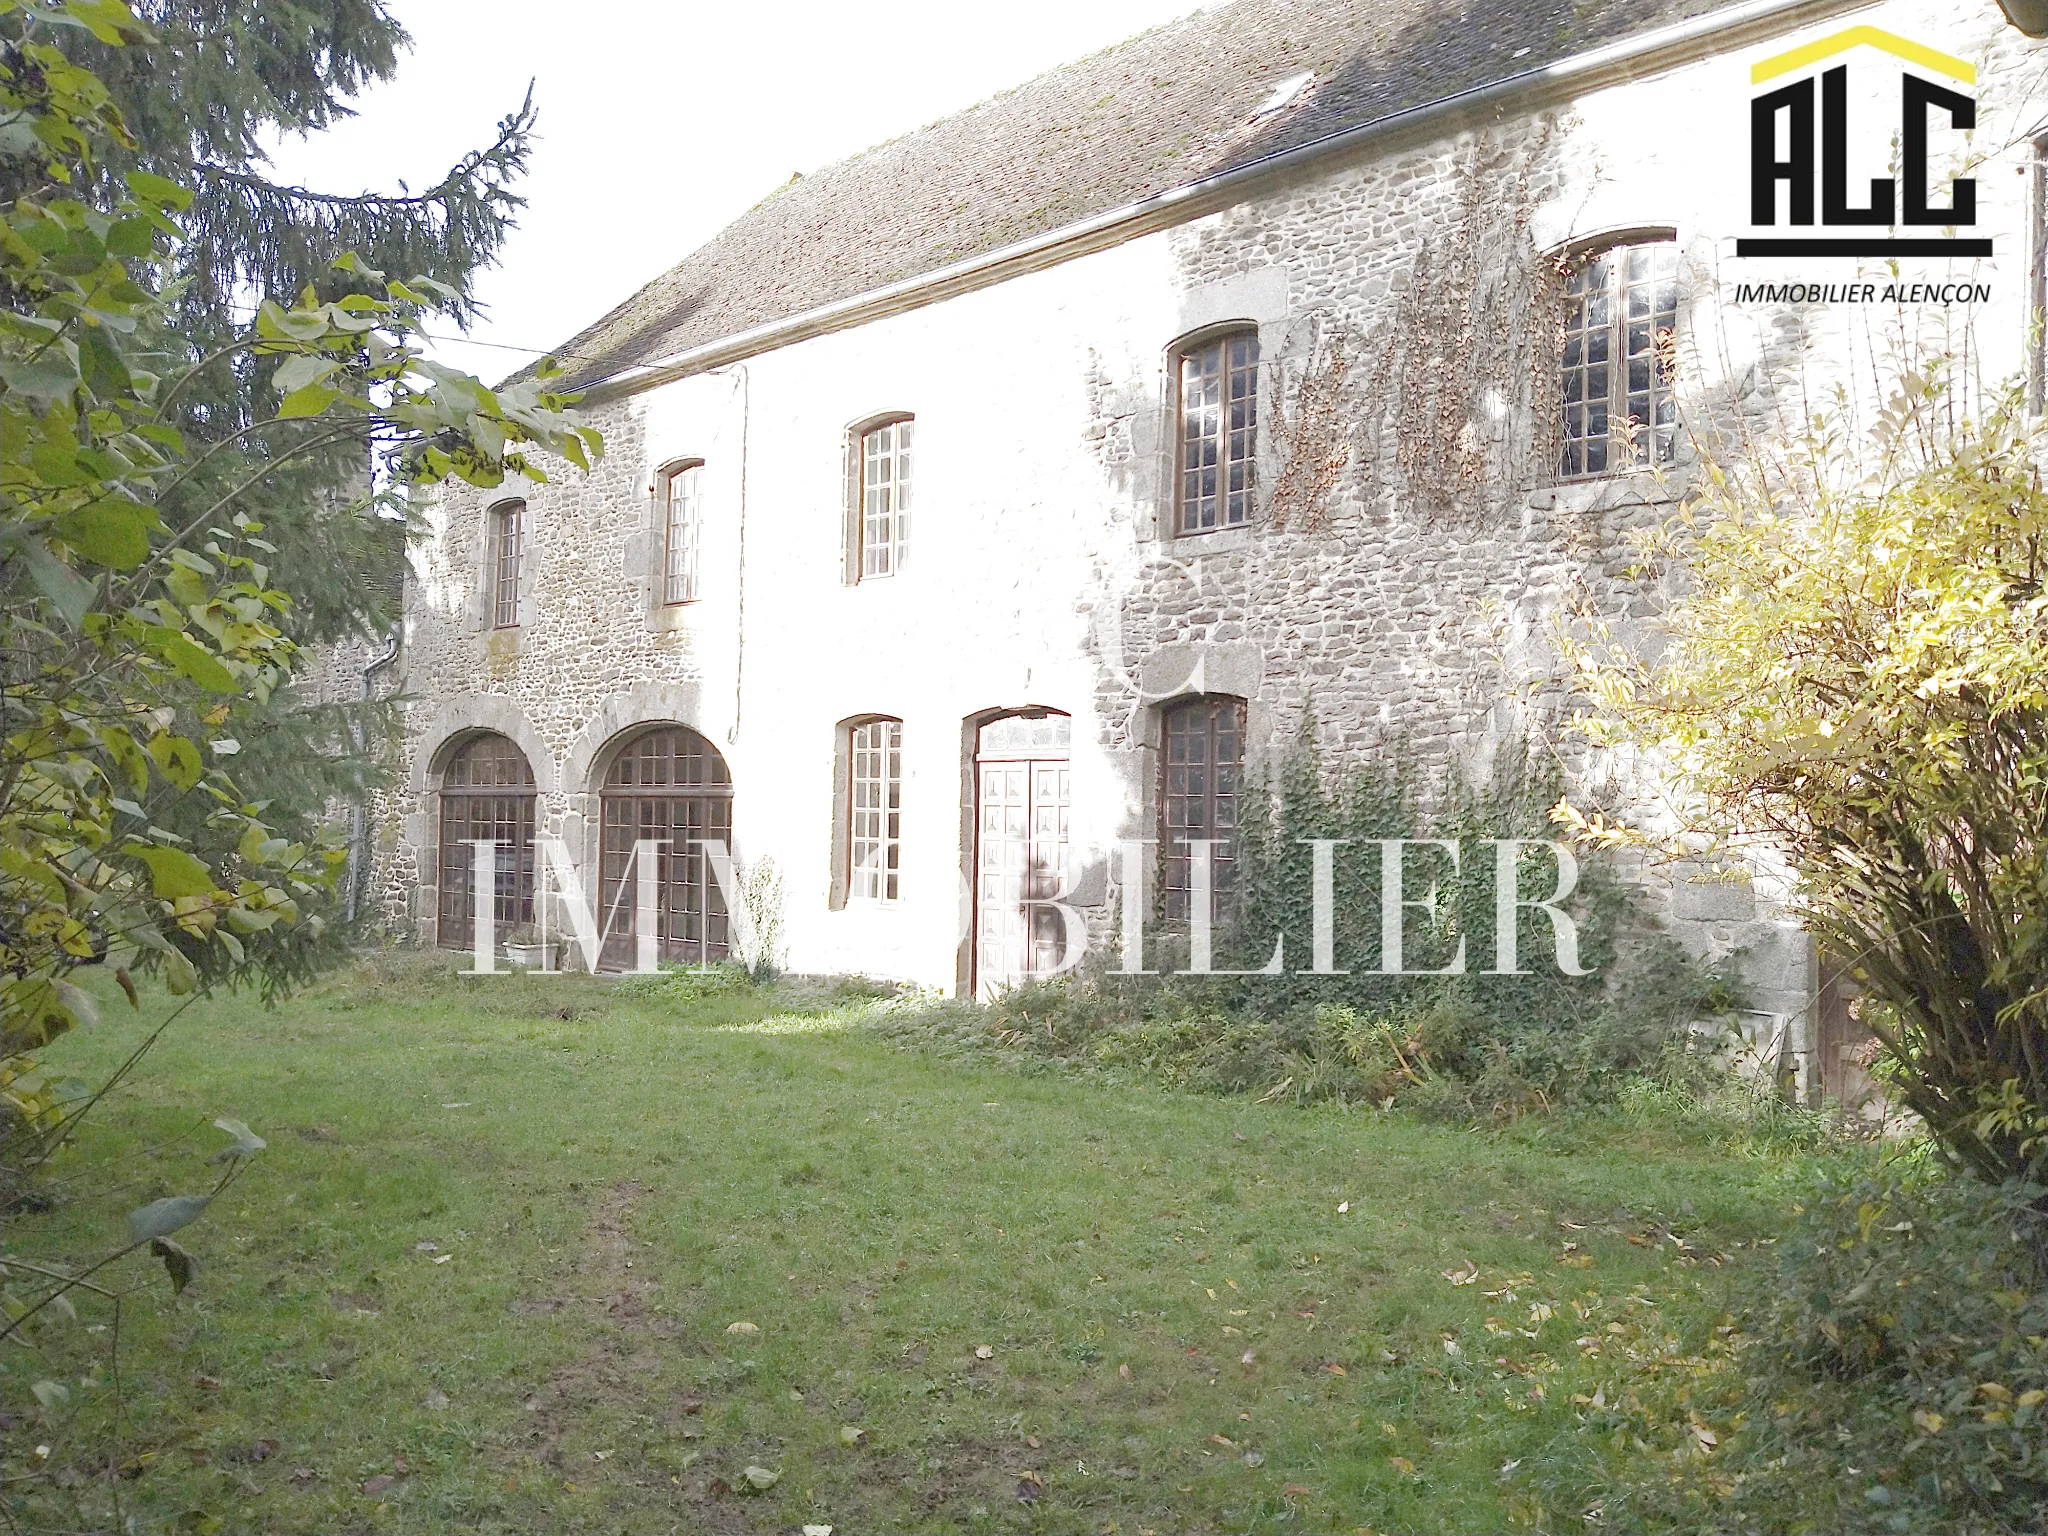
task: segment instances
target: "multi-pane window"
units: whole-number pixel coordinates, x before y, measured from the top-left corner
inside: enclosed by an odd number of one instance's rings
[[[489,899],[498,933],[533,920],[535,782],[527,760],[516,744],[501,735],[484,735],[465,744],[451,760],[441,783],[438,942],[461,949],[472,944],[478,899],[473,842],[488,841],[496,844]]]
[[[1257,388],[1258,344],[1256,332],[1246,329],[1188,347],[1180,353],[1177,532],[1189,535],[1248,523],[1253,513],[1257,443]]]
[[[849,761],[849,898],[894,902],[900,895],[900,835],[902,788],[902,722],[881,718],[855,726],[851,731]]]
[[[859,500],[861,577],[887,576],[903,569],[910,532],[912,449],[914,421],[906,418],[873,427],[860,436]]]
[[[1165,711],[1160,840],[1166,914],[1171,921],[1187,920],[1192,906],[1194,840],[1219,840],[1211,848],[1212,896],[1219,904],[1234,874],[1234,849],[1243,766],[1243,702],[1231,697],[1204,697],[1178,704]]]
[[[1677,246],[1670,241],[1615,247],[1584,260],[1568,278],[1564,299],[1561,369],[1562,401],[1560,472],[1567,477],[1603,474],[1619,469],[1670,463],[1678,431],[1671,375],[1677,309]]]
[[[519,590],[524,556],[526,507],[524,501],[513,501],[492,510],[493,609],[495,626],[501,628],[517,626]]]
[[[701,464],[692,463],[670,469],[663,478],[664,536],[664,574],[663,603],[680,605],[698,598],[698,560]]]
[[[616,757],[606,775],[602,793],[601,896],[604,914],[617,913],[603,963],[622,966],[632,963],[639,906],[637,843],[658,842],[656,890],[651,894],[660,958],[700,965],[730,954],[730,922],[724,894],[704,843],[715,840],[731,851],[733,788],[728,768],[718,750],[693,730],[667,726],[638,737]]]

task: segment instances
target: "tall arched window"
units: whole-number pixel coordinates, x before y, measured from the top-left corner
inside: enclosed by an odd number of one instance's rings
[[[602,913],[618,912],[606,953],[607,964],[631,964],[638,894],[627,885],[635,875],[635,845],[642,840],[664,843],[658,858],[660,888],[656,903],[660,957],[695,964],[726,957],[730,951],[728,910],[703,842],[711,839],[731,851],[733,787],[724,759],[707,740],[687,728],[673,726],[654,729],[629,742],[613,759],[602,791]]]
[[[502,735],[481,735],[464,744],[446,766],[441,789],[438,920],[437,939],[445,947],[466,948],[473,944],[477,899],[473,842],[487,840],[498,844],[491,894],[495,924],[499,932],[533,921],[535,779],[520,747]]]
[[[1192,911],[1194,841],[1211,840],[1212,916],[1232,882],[1244,753],[1244,701],[1233,697],[1207,696],[1176,703],[1163,711],[1159,842],[1167,918],[1186,921]]]
[[[889,902],[899,899],[902,792],[902,721],[889,718],[875,718],[852,725],[848,737],[847,824],[849,838],[847,892],[849,899]]]
[[[1250,523],[1254,511],[1257,444],[1257,379],[1259,348],[1256,328],[1244,327],[1187,344],[1178,351],[1177,416],[1177,532],[1186,536]]]
[[[1568,479],[1672,462],[1678,428],[1671,376],[1677,319],[1677,245],[1672,239],[1613,245],[1583,257],[1566,280],[1562,320],[1560,473]]]
[[[515,627],[519,621],[519,590],[525,558],[526,532],[526,503],[515,500],[493,508],[491,512],[491,569],[493,625],[498,628]]]
[[[701,460],[686,460],[665,469],[660,480],[660,496],[663,514],[663,603],[668,606],[694,601],[699,595],[699,549]]]
[[[859,436],[859,502],[857,507],[861,580],[899,573],[907,560],[912,499],[912,451],[915,419],[904,416],[870,425]]]

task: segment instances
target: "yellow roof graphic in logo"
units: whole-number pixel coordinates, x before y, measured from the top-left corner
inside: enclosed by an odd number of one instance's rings
[[[1813,42],[1763,60],[1752,67],[1752,84],[1758,84],[1859,46],[1869,45],[1968,85],[1976,82],[1976,69],[1968,62],[1872,26],[1851,27]]]

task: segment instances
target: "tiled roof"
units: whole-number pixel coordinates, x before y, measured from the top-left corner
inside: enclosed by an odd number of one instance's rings
[[[559,350],[572,380],[584,383],[989,251],[1335,132],[1684,19],[1730,8],[1735,0],[1383,0],[1370,4],[1318,4],[1308,0],[1230,0],[1060,68],[927,127],[789,183]],[[1279,88],[1307,73],[1312,82],[1283,105],[1259,116]]]

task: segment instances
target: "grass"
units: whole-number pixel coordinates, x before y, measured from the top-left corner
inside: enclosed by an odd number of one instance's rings
[[[16,1252],[76,1258],[106,1249],[128,1208],[204,1185],[216,1114],[244,1118],[270,1147],[205,1220],[180,1234],[202,1267],[182,1298],[160,1283],[125,1308],[122,1476],[93,1461],[114,1408],[100,1304],[48,1335],[50,1360],[9,1359],[0,1452],[39,1512],[74,1500],[76,1529],[182,1519],[191,1531],[376,1532],[961,1531],[1580,1530],[1616,1449],[1583,1432],[1585,1409],[1622,1357],[1677,1361],[1710,1345],[1746,1244],[1777,1229],[1797,1159],[1742,1156],[1623,1120],[1464,1131],[1371,1112],[1265,1106],[937,1059],[878,1040],[858,1026],[875,1004],[822,986],[737,990],[694,1000],[629,995],[583,978],[459,980],[421,962],[367,969],[271,1011],[235,998],[203,1002],[179,1021],[56,1172],[58,1205],[8,1224]],[[167,1006],[150,998],[53,1047],[56,1069],[103,1076]],[[45,1414],[27,1390],[42,1373],[71,1384],[72,1402]],[[750,1492],[749,1466],[777,1477]]]

